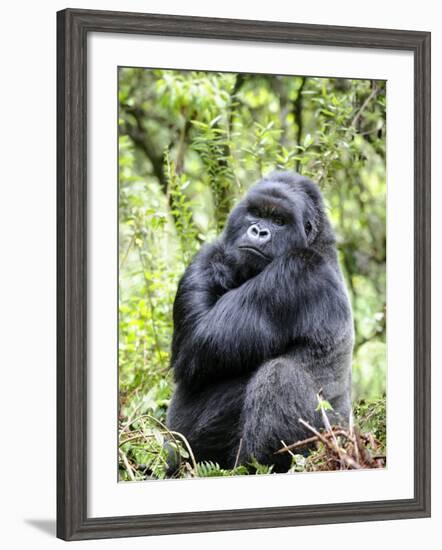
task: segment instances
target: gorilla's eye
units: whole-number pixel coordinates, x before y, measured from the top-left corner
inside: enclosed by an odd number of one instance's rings
[[[280,216],[277,215],[273,217],[273,219],[274,223],[279,226],[284,226],[285,224],[285,220]]]
[[[250,215],[256,218],[260,218],[261,216],[261,214],[258,208],[254,207],[250,207],[249,210]]]
[[[304,224],[304,228],[307,235],[309,235],[312,230],[312,225],[309,220]]]

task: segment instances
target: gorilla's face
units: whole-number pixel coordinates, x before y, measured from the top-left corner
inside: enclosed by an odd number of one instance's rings
[[[265,178],[252,187],[246,196],[231,213],[224,234],[224,241],[239,265],[246,266],[255,273],[260,271],[274,259],[290,253],[299,252],[321,241],[333,242],[333,234],[324,212],[322,198],[316,185],[309,180],[293,173],[277,172]]]

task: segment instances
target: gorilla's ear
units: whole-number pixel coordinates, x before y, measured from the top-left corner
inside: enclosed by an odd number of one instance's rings
[[[310,180],[306,178],[304,178],[301,183],[303,190],[306,194],[312,201],[317,208],[321,210],[323,209],[323,197],[318,185]]]

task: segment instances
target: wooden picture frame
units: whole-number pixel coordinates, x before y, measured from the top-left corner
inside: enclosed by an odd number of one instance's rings
[[[430,65],[430,33],[422,32],[255,21],[68,9],[57,13],[57,299],[57,537],[72,540],[290,526],[425,517],[430,515]],[[414,229],[414,388],[414,499],[314,505],[97,518],[87,518],[87,189],[87,123],[86,114],[87,92],[87,37],[90,32],[136,34],[315,45],[412,51],[414,58]]]

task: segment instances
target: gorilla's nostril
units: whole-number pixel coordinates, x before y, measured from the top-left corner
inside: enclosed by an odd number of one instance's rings
[[[260,226],[256,224],[252,224],[247,231],[247,234],[250,239],[256,241],[263,244],[270,240],[270,231],[266,228],[258,227]]]
[[[259,239],[259,235],[260,231],[257,225],[254,224],[250,226],[247,232],[248,236],[252,239],[255,240]]]

